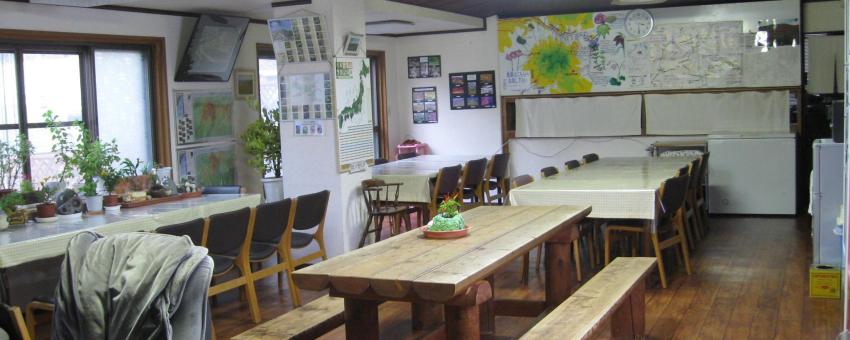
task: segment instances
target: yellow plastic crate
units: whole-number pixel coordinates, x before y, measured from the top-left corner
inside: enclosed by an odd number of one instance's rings
[[[812,265],[810,268],[810,273],[809,280],[810,284],[809,295],[814,298],[840,298],[841,292],[841,270],[838,268],[826,265]]]

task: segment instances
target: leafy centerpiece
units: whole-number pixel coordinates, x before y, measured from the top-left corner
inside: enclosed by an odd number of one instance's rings
[[[459,212],[461,205],[456,196],[452,197],[446,196],[438,209],[437,214],[432,220],[430,224],[423,230],[426,237],[431,238],[454,238],[466,236],[468,231],[465,224],[463,217]]]

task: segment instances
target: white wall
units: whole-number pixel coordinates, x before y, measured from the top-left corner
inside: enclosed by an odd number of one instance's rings
[[[29,4],[16,2],[0,1],[0,28],[26,30],[156,37],[165,38],[169,104],[170,117],[173,121],[173,90],[214,89],[231,88],[231,82],[217,83],[195,83],[173,82],[174,74],[194,26],[195,18],[81,8]],[[244,41],[235,68],[252,70],[256,73],[256,42],[270,43],[270,38],[265,25],[250,24]],[[238,182],[251,192],[261,192],[260,176],[257,171],[248,167],[241,146],[237,146],[237,165]],[[250,112],[244,102],[237,101],[234,110],[234,130],[236,139],[247,125],[258,117],[257,113]],[[176,152],[172,149],[172,164],[176,165]],[[176,137],[172,134],[172,146],[176,145]]]

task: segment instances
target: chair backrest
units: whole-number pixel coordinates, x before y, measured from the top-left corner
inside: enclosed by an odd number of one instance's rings
[[[694,160],[690,163],[689,182],[688,186],[689,190],[695,190],[697,186],[698,182],[699,173],[701,172],[701,158],[699,158]]]
[[[524,174],[516,177],[512,180],[512,188],[516,188],[533,182],[534,178],[528,174]]]
[[[589,163],[594,162],[599,160],[599,158],[598,154],[594,153],[589,153],[591,154],[587,154],[582,157],[585,163]]]
[[[466,187],[476,187],[476,188],[482,184],[484,179],[487,167],[487,160],[488,159],[484,158],[468,161],[464,167],[463,172],[463,185]]]
[[[663,182],[659,191],[661,207],[661,216],[663,220],[673,217],[682,206],[685,198],[689,180],[689,175],[684,175],[668,179]]]
[[[322,232],[322,227],[325,217],[329,200],[330,193],[327,189],[314,193],[296,197],[296,204],[293,228],[295,230],[307,230],[319,226],[320,228],[317,233]]]
[[[490,178],[498,179],[502,179],[507,178],[508,174],[509,162],[510,154],[503,153],[494,155],[491,161],[492,162],[490,174]]]
[[[577,160],[571,160],[566,162],[565,163],[565,167],[567,170],[571,170],[580,167],[581,163]]]
[[[541,178],[545,178],[556,175],[559,173],[558,169],[550,166],[551,167],[546,167],[542,169],[541,170]]]
[[[239,255],[242,246],[246,238],[250,221],[251,209],[246,207],[238,210],[212,215],[209,218],[209,223],[206,247],[208,248],[210,254],[230,256],[234,257]]]
[[[707,172],[709,156],[710,156],[710,152],[704,152],[701,158],[701,163],[700,170],[698,178],[698,182],[697,184],[698,186],[704,184]]]
[[[369,179],[361,182],[361,189],[366,205],[367,209],[370,213],[379,211],[383,208],[390,207],[398,207],[398,199],[401,183],[392,183],[388,184],[379,179]]]
[[[387,159],[382,158],[378,158],[374,160],[374,165],[378,165],[385,164],[389,162]]]
[[[254,228],[251,241],[267,243],[279,243],[290,221],[290,217],[292,213],[292,199],[288,198],[282,200],[264,203],[257,206],[255,210]]]
[[[416,157],[418,156],[418,154],[414,152],[410,152],[412,153],[405,153],[399,154],[397,158],[400,160]]]
[[[205,194],[241,194],[241,186],[234,185],[232,186],[212,186],[204,187],[202,193]]]
[[[13,340],[22,340],[26,336],[29,340],[26,327],[24,323],[23,316],[19,307],[6,305],[5,303],[0,303],[0,328],[8,335],[8,339]]]
[[[194,220],[160,227],[155,230],[156,233],[179,236],[188,235],[195,246],[202,246],[205,220],[200,218]]]
[[[677,176],[685,176],[689,175],[690,168],[689,164],[688,166],[681,167],[678,171]]]
[[[458,184],[461,176],[462,168],[461,164],[454,166],[441,168],[438,174],[432,195],[432,199],[440,196],[456,194],[458,188]]]

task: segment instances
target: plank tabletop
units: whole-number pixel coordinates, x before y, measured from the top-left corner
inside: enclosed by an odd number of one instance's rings
[[[443,302],[449,300],[475,282],[489,275],[499,267],[518,256],[524,254],[554,235],[564,227],[573,225],[591,212],[590,206],[484,206],[462,213],[470,230],[469,235],[460,239],[446,240],[425,239],[421,231],[414,230],[296,271],[292,277],[300,288],[310,290],[320,290],[332,287],[338,292],[350,295],[357,295],[371,292],[389,300],[407,297],[425,301]]]

